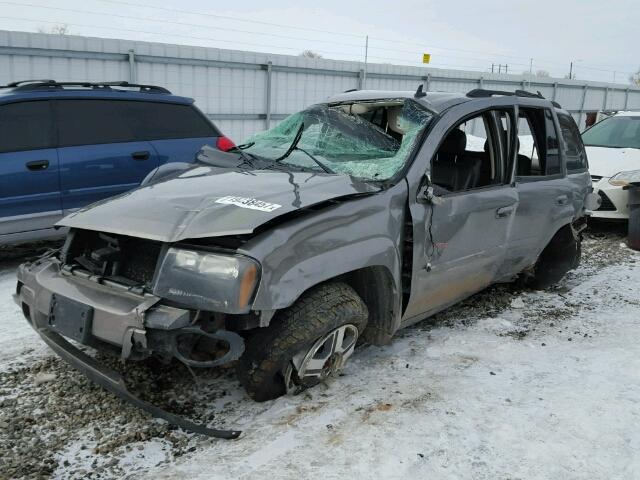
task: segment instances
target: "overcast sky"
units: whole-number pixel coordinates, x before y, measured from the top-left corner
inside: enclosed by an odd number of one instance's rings
[[[640,19],[640,0],[540,0],[536,1],[458,0],[423,0],[365,1],[325,0],[321,2],[240,0],[221,2],[202,0],[18,0],[0,1],[0,29],[28,31],[48,30],[58,24],[66,23],[71,34],[165,42],[297,55],[306,48],[320,53],[326,58],[364,61],[365,35],[369,35],[369,62],[419,65],[425,52],[432,53],[432,67],[455,68],[490,71],[492,63],[507,65],[509,73],[528,72],[533,57],[533,72],[543,69],[560,78],[568,73],[570,61],[574,60],[574,71],[578,79],[627,82],[631,72],[640,68],[640,58],[636,49]]]

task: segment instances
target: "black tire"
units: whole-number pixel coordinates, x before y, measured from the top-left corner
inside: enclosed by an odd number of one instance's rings
[[[575,235],[570,227],[565,227],[556,234],[541,254],[533,268],[533,270],[525,279],[525,286],[538,290],[547,288],[561,280],[568,271],[577,267],[580,263],[582,250],[581,245],[581,235]]]
[[[260,402],[276,398],[286,393],[284,378],[284,370],[295,354],[312,346],[315,341],[342,325],[351,324],[357,327],[359,334],[364,330],[368,319],[368,312],[365,304],[355,291],[347,284],[335,282],[323,284],[305,292],[295,304],[277,314],[269,327],[257,329],[246,341],[245,350],[237,365],[237,376],[249,395],[255,400]]]

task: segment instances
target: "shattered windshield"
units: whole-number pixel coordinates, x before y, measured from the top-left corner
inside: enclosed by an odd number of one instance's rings
[[[246,152],[271,161],[333,173],[341,173],[368,180],[387,180],[400,170],[407,160],[419,134],[432,117],[432,113],[410,100],[387,100],[389,101],[362,102],[332,106],[314,106],[288,117],[275,127],[247,139],[243,148]]]

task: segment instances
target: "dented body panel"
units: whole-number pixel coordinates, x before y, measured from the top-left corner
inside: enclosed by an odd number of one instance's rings
[[[268,170],[246,172],[235,169],[223,169],[211,166],[197,165],[159,182],[142,187],[106,201],[91,205],[68,216],[59,222],[58,226],[100,231],[166,242],[174,242],[186,239],[232,235],[250,234],[258,227],[280,216],[332,199],[353,195],[375,192],[376,188],[348,177],[306,172],[288,172]]]
[[[254,302],[254,309],[279,309],[289,306],[305,291],[313,285],[355,270],[376,266],[384,267],[392,276],[396,289],[400,290],[401,262],[401,232],[407,198],[406,185],[402,182],[394,187],[366,197],[350,199],[274,227],[253,238],[239,250],[260,261],[263,273]],[[354,229],[364,234],[352,236]]]

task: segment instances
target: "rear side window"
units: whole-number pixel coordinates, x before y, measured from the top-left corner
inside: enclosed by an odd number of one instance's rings
[[[564,141],[564,151],[568,171],[577,171],[586,169],[588,167],[586,154],[583,145],[577,125],[571,116],[562,113],[558,113],[558,117],[562,136]]]
[[[0,152],[7,152],[31,150],[50,148],[54,146],[54,134],[51,104],[47,101],[33,101],[29,102],[13,103],[0,106]]]
[[[156,102],[109,100],[59,100],[58,105],[59,131],[60,146],[86,145],[108,143],[117,143],[146,140],[211,137],[221,136],[214,126],[203,115],[192,106]]]
[[[138,102],[136,115],[138,123],[142,128],[144,137],[149,140],[206,137],[216,137],[221,135],[210,122],[197,110],[193,106],[163,103]]]
[[[521,107],[519,116],[518,127],[519,150],[517,157],[517,175],[527,177],[541,177],[562,174],[558,135],[552,113],[549,109]]]

